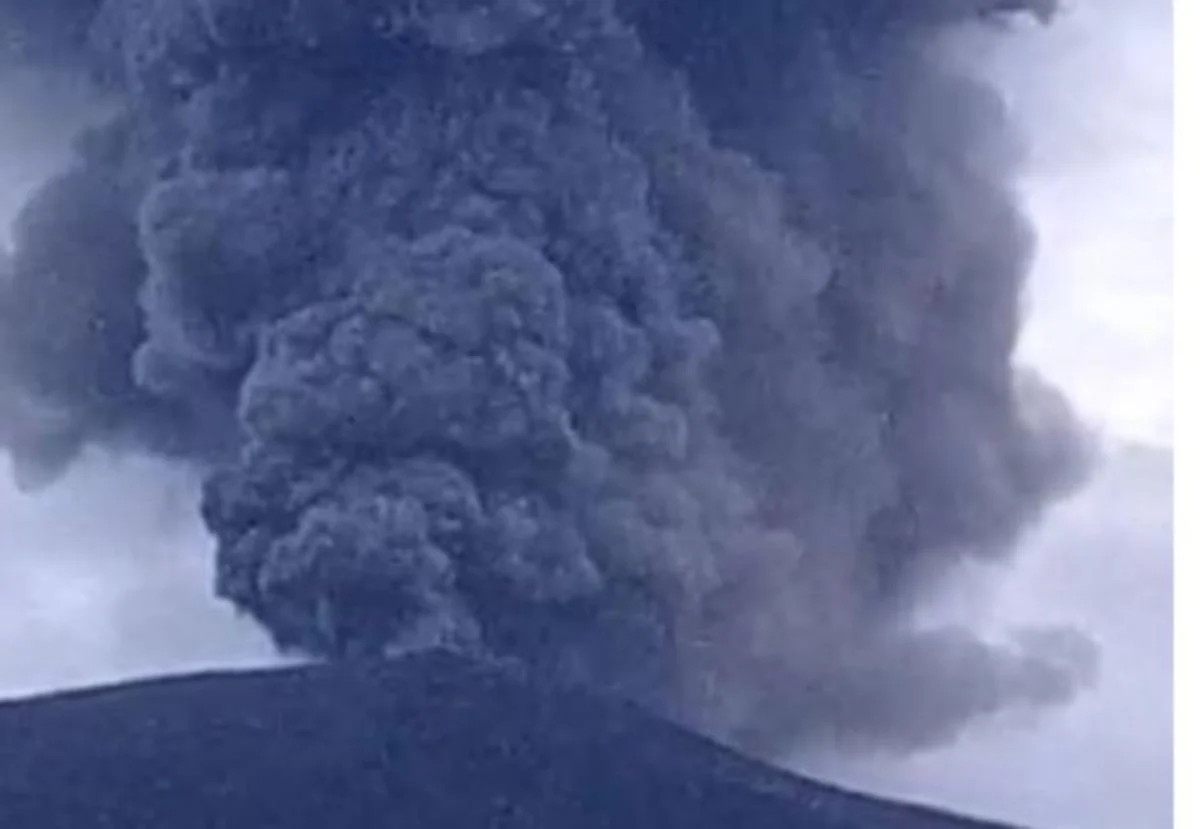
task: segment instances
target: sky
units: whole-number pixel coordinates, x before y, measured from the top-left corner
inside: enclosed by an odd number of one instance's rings
[[[1159,829],[1170,825],[1171,728],[1172,436],[1171,226],[1172,196],[1170,5],[1166,0],[1075,0],[1054,27],[1013,36],[983,32],[958,44],[963,59],[1001,87],[1027,137],[1030,156],[1019,187],[1040,235],[1020,359],[1052,378],[1106,439],[1106,455],[1091,485],[1052,513],[1024,542],[1017,566],[965,583],[941,612],[999,632],[1022,623],[1063,622],[1078,625],[1100,641],[1104,662],[1096,687],[1072,707],[1028,722],[999,722],[978,728],[952,747],[904,759],[800,757],[796,767],[877,791],[1057,829]],[[34,499],[15,492],[0,468],[0,696],[211,666],[237,666],[277,661],[257,627],[210,598],[211,545],[194,514],[197,482],[189,471],[142,458],[115,458],[93,453],[60,485]],[[68,87],[48,91],[17,80],[6,82],[0,92],[0,219],[5,223],[26,192],[65,154],[67,128],[87,107]],[[50,101],[36,129],[25,117],[38,101]]]
[[[1168,0],[1076,0],[1053,28],[1007,37],[990,34],[958,45],[1003,91],[1027,139],[1029,156],[1020,189],[1040,234],[1019,358],[1064,388],[1081,415],[1106,438],[1106,453],[1090,485],[1047,517],[1019,551],[1016,568],[988,575],[982,588],[958,592],[960,607],[945,610],[997,631],[1023,623],[1073,623],[1095,637],[1103,652],[1097,687],[1068,709],[1025,723],[1004,722],[978,729],[950,748],[902,760],[806,758],[797,764],[850,784],[1049,829],[1161,829],[1172,825],[1172,470],[1173,462],[1172,299],[1172,12]]]
[[[205,668],[276,664],[280,661],[259,629],[212,598],[212,546],[197,518],[198,479],[194,473],[158,460],[90,452],[64,480],[34,497],[16,491],[4,456],[0,455],[0,697],[22,696],[58,688],[108,682],[138,676]],[[68,156],[73,130],[99,110],[91,99],[68,81],[6,77],[0,87],[0,222],[5,231],[29,191]]]

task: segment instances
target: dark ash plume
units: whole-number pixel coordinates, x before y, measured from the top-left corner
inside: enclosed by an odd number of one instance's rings
[[[57,5],[89,23],[55,28],[11,1],[0,12],[36,56],[86,56],[96,78],[124,104],[112,121],[82,137],[75,165],[43,190],[22,215],[0,297],[1,434],[26,469],[51,475],[85,441],[125,443],[210,464],[203,516],[218,541],[218,593],[266,624],[282,647],[330,657],[449,645],[633,697],[742,747],[768,754],[816,739],[906,749],[948,738],[971,719],[1007,707],[1067,700],[1092,669],[1088,647],[1045,635],[994,648],[958,631],[917,631],[910,612],[961,560],[1002,558],[1043,507],[1077,480],[1086,445],[1057,394],[1011,367],[1032,235],[1006,186],[1016,152],[1000,100],[939,56],[939,37],[986,14],[1053,9],[1035,2],[836,0],[725,2],[689,0],[362,0],[337,4],[315,0],[112,0]],[[35,406],[55,417],[17,416]]]

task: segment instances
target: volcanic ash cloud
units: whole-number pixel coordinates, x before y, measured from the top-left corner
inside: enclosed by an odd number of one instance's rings
[[[1032,235],[1008,188],[1018,149],[998,96],[942,59],[939,42],[987,12],[1050,11],[1034,3],[632,0],[280,0],[66,0],[0,5],[9,62],[86,68],[115,103],[114,115],[79,137],[73,164],[34,195],[17,222],[0,289],[0,434],[27,482],[51,479],[89,442],[159,453],[208,469],[202,516],[217,541],[218,594],[263,623],[283,649],[332,658],[443,646],[523,664],[531,671],[628,697],[764,756],[814,742],[909,751],[953,737],[967,722],[1007,707],[1063,703],[1091,676],[1094,657],[1085,640],[1057,630],[990,645],[961,630],[918,629],[911,612],[963,560],[1001,560],[1041,509],[1079,480],[1088,446],[1059,396],[1011,366]]]

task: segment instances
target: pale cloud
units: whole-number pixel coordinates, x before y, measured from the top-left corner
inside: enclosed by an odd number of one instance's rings
[[[1172,634],[1172,575],[1171,454],[1165,449],[1126,445],[1114,447],[1093,485],[1058,511],[1027,542],[1016,567],[999,579],[990,579],[990,601],[980,602],[982,590],[947,613],[970,617],[977,626],[998,631],[1020,624],[1051,622],[1074,624],[1092,634],[1104,649],[1098,685],[1070,708],[1024,722],[1004,721],[980,728],[946,750],[900,759],[801,758],[797,765],[853,785],[1049,829],[1167,829],[1171,826],[1172,762],[1171,640]]]
[[[0,698],[160,672],[278,661],[261,632],[247,620],[240,620],[212,595],[211,546],[197,514],[198,483],[190,471],[159,461],[90,453],[66,479],[35,496],[16,491],[5,457],[0,453]],[[0,242],[4,239],[14,215],[31,190],[67,160],[73,131],[100,112],[101,106],[77,84],[64,78],[3,77],[0,88]]]
[[[201,527],[196,506],[198,487],[191,473],[156,461],[90,454],[66,480],[35,497],[13,491],[6,468],[0,478],[0,695],[8,696],[148,674],[278,661],[261,632],[212,596],[211,544]]]
[[[1022,357],[1052,375],[1087,416],[1113,435],[1167,445],[1172,440],[1172,382],[1173,78],[1171,5],[1165,0],[1080,0],[1070,7],[1059,26],[1023,39],[1008,39],[993,54],[991,73],[1005,89],[1029,139],[1030,161],[1022,189],[1041,236],[1031,295],[1031,313],[1022,344]]]
[[[1029,723],[998,722],[939,752],[902,760],[801,759],[800,765],[864,787],[1054,829],[1164,829],[1172,825],[1172,393],[1172,194],[1173,190],[1171,8],[1166,0],[1077,0],[1054,28],[1011,38],[984,32],[963,51],[1002,87],[1028,139],[1029,158],[1021,188],[1040,235],[1020,356],[1061,385],[1084,416],[1110,438],[1110,450],[1090,487],[1059,509],[1021,546],[1015,567],[962,587],[944,612],[970,616],[979,627],[998,630],[1022,623],[1060,622],[1078,625],[1096,638],[1104,654],[1098,686],[1071,708]]]

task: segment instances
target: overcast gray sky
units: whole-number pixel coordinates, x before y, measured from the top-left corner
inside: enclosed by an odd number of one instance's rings
[[[1171,199],[1172,195],[1170,13],[1168,0],[1075,0],[1057,26],[1014,38],[983,34],[963,47],[972,62],[1003,86],[1030,139],[1031,157],[1023,189],[1041,237],[1022,357],[1059,381],[1086,416],[1111,436],[1111,455],[1092,486],[1057,512],[1027,542],[1019,564],[945,609],[997,630],[1022,622],[1070,622],[1090,631],[1104,647],[1104,669],[1097,689],[1074,707],[1033,723],[997,723],[940,752],[898,761],[805,758],[805,768],[874,789],[1058,829],[1159,829],[1170,825],[1171,717]],[[209,597],[210,549],[195,513],[196,483],[188,472],[151,461],[92,456],[65,483],[36,499],[19,496],[0,473],[0,695],[12,695],[133,675],[273,660],[262,635]],[[11,82],[0,95],[0,219],[65,149],[62,130],[16,117],[43,100],[52,121],[79,110],[79,99],[61,90],[54,96]]]
[[[989,604],[972,591],[957,611],[983,614],[980,623],[996,629],[1025,622],[1070,622],[1090,632],[1103,647],[1102,673],[1096,689],[1068,710],[1024,725],[1006,723],[979,730],[949,749],[905,760],[807,763],[846,782],[1054,829],[1164,829],[1171,826],[1172,720],[1172,245],[1172,40],[1170,0],[1073,0],[1055,27],[1014,38],[985,34],[961,47],[1003,88],[1028,138],[1031,156],[1022,188],[1041,237],[1021,355],[1065,388],[1078,409],[1110,438],[1110,452],[1091,486],[1059,510],[1026,543],[1015,567],[989,582],[995,594]]]

